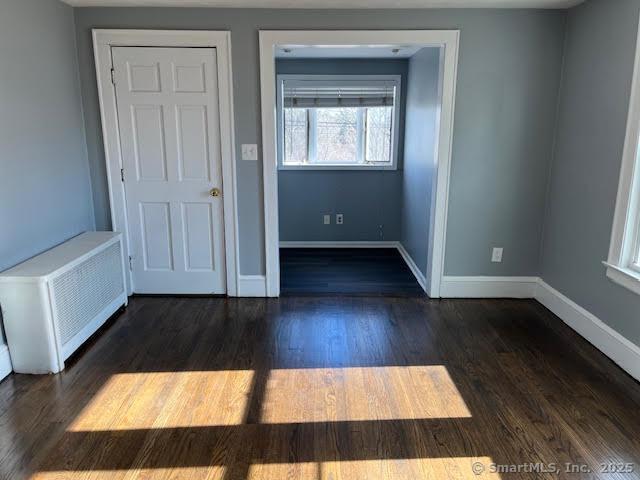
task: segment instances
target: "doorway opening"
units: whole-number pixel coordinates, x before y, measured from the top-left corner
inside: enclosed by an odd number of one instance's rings
[[[267,284],[267,295],[300,294],[428,295],[438,297],[442,272],[457,45],[457,32],[261,32],[261,47]]]

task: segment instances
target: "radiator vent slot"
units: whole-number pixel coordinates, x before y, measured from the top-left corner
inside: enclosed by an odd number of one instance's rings
[[[98,314],[123,294],[124,290],[122,271],[120,241],[86,260],[53,280],[51,286],[53,299],[55,304],[54,311],[58,325],[60,337],[60,341],[63,346],[79,332]]]

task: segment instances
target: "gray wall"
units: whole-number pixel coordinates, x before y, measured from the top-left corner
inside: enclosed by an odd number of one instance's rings
[[[402,171],[290,171],[281,170],[278,175],[280,239],[284,241],[355,241],[400,240],[400,208],[402,181]],[[277,60],[276,73],[283,74],[377,75],[392,74],[401,75],[401,86],[398,157],[400,168],[402,164],[408,63],[407,59],[343,59],[315,60]],[[335,213],[344,213],[344,225],[335,225]],[[323,225],[323,214],[332,214],[332,225]]]
[[[81,105],[72,8],[53,0],[1,0],[0,5],[0,119],[0,217],[3,226],[0,232],[0,271],[12,266],[86,230],[94,229],[94,218]]]
[[[410,59],[409,70],[406,123],[405,128],[405,149],[401,217],[401,236],[400,241],[422,273],[427,277],[428,251],[428,242],[430,225],[431,201],[435,169],[435,157],[436,133],[439,97],[439,76],[440,48],[424,48]]]
[[[236,145],[260,142],[258,29],[326,28],[331,29],[409,29],[452,28],[461,30],[461,38],[447,248],[446,273],[461,275],[526,275],[538,273],[539,249],[561,62],[566,13],[562,11],[534,10],[307,10],[156,8],[77,8],[75,12],[84,107],[97,224],[100,229],[109,227],[108,197],[91,41],[91,28],[167,28],[232,30]],[[237,161],[238,181],[240,262],[243,275],[264,273],[264,241],[261,163]],[[505,261],[501,264],[490,264],[490,248],[495,245],[505,246]]]
[[[550,22],[549,13],[516,14],[500,12],[481,23],[477,32],[462,31],[457,90],[450,198],[445,259],[445,275],[529,276],[538,274],[548,170],[552,152],[562,57],[565,16],[559,13]],[[490,263],[492,247],[504,247],[503,263]]]
[[[615,205],[629,103],[640,3],[636,0],[592,0],[570,12],[566,40],[566,54],[557,127],[557,145],[551,173],[542,261],[542,277],[549,284],[595,315],[635,343],[640,345],[640,298],[635,294],[609,281],[601,262],[607,259]]]
[[[279,172],[279,191],[280,239],[284,241],[356,241],[399,240],[402,179],[402,171],[385,172],[339,171],[298,171]],[[344,214],[344,225],[335,225],[335,213]],[[323,225],[323,214],[332,214],[331,225]],[[379,225],[383,226],[381,231]]]

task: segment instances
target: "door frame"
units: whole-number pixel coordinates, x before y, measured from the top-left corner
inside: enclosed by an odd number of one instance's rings
[[[261,30],[259,34],[260,50],[260,71],[264,200],[266,292],[268,297],[278,297],[280,292],[277,142],[275,47],[279,45],[353,45],[384,46],[393,45],[435,47],[441,48],[440,72],[440,114],[435,155],[437,172],[430,221],[432,236],[424,240],[429,247],[426,292],[431,298],[439,298],[444,269],[453,130],[460,30],[347,30],[283,31]]]
[[[112,47],[196,47],[215,48],[217,57],[218,87],[223,188],[224,244],[226,264],[226,290],[228,296],[237,296],[239,272],[238,227],[237,207],[234,123],[231,54],[231,39],[229,31],[136,30],[121,29],[93,29],[92,34],[97,82],[108,184],[112,229],[123,233],[124,259],[130,256],[130,244],[124,184],[121,177],[122,159],[116,104],[115,88],[112,82]],[[130,296],[134,289],[132,273],[127,265],[126,272],[127,291]]]

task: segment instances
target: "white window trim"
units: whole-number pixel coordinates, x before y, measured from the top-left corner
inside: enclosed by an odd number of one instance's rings
[[[402,89],[401,75],[319,75],[297,74],[282,74],[277,76],[277,108],[276,113],[277,117],[278,143],[278,170],[398,170],[398,156],[400,113]],[[392,121],[392,146],[391,163],[387,164],[365,163],[351,165],[339,164],[326,164],[322,165],[311,163],[300,165],[284,165],[284,132],[283,85],[286,80],[352,80],[375,81],[384,80],[396,82],[395,100]]]
[[[627,128],[622,160],[609,255],[605,263],[607,278],[640,295],[640,272],[637,255],[640,238],[640,160],[639,156],[640,138],[640,28],[636,44],[636,52],[627,123]]]

